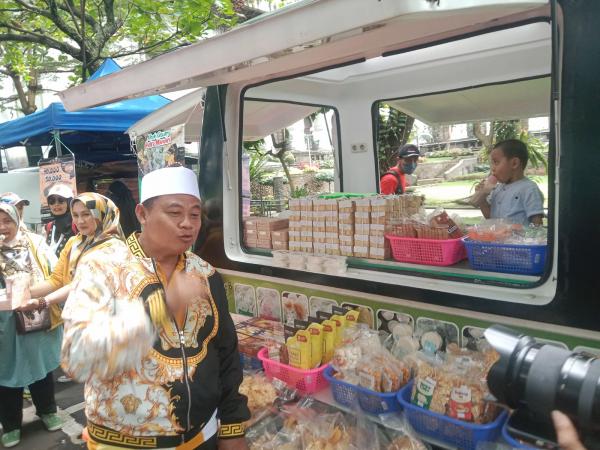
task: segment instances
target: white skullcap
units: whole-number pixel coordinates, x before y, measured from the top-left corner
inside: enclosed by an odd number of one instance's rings
[[[185,194],[193,196],[200,200],[200,196],[196,174],[191,170],[184,167],[179,166],[175,167],[169,167],[155,170],[147,174],[142,178],[141,187],[140,204],[151,198],[164,195],[181,194]]]

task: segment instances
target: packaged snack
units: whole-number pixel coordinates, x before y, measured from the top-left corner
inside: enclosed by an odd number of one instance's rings
[[[350,310],[345,314],[346,324],[347,327],[352,327],[356,326],[360,315],[360,312],[355,310]]]
[[[254,374],[245,374],[239,389],[240,393],[247,396],[248,400],[248,407],[253,418],[254,419],[259,412],[272,406],[277,397],[277,391],[271,382],[261,373],[256,373]]]
[[[335,347],[336,337],[337,325],[334,321],[330,320],[325,320],[322,322],[323,330],[323,363],[328,363],[332,358]]]
[[[416,373],[411,399],[412,403],[429,410],[460,420],[477,423],[487,423],[495,419],[499,411],[497,407],[489,403],[485,399],[489,393],[485,380],[486,376],[485,368],[480,355],[464,354],[462,356],[456,357],[450,355],[447,360],[424,358],[419,361]]]
[[[310,334],[311,348],[311,368],[315,368],[320,366],[322,362],[323,356],[323,326],[319,323],[313,322],[308,326],[307,330]]]
[[[300,369],[307,370],[311,368],[311,350],[310,335],[308,331],[304,330],[300,330],[293,336],[288,339],[286,344],[288,352],[289,361],[289,365]]]
[[[334,347],[338,347],[341,344],[343,335],[344,335],[344,331],[346,327],[346,321],[344,315],[337,314],[333,314],[330,320],[334,322],[336,326],[335,339],[334,343]]]
[[[302,438],[302,448],[305,450],[354,450],[355,448],[352,444],[355,438],[355,431],[350,428],[347,423],[342,414],[338,412],[333,414],[322,414],[315,417],[313,421],[307,424],[303,427]]]
[[[523,226],[520,224],[513,224],[505,219],[487,219],[482,222],[469,228],[468,231],[468,236],[471,240],[486,242],[504,242],[512,237],[514,233],[518,233],[523,230]]]
[[[383,372],[381,367],[374,364],[370,359],[366,359],[359,363],[356,369],[357,375],[359,379],[359,385],[367,389],[377,392],[382,392],[382,384],[381,386]]]
[[[445,239],[457,239],[462,237],[463,235],[462,231],[452,218],[449,217],[449,216],[443,208],[438,208],[428,216],[428,220],[430,225],[435,228],[441,228],[446,230],[447,232]]]

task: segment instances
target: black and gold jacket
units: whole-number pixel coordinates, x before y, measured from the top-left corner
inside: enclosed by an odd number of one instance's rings
[[[115,299],[142,299],[148,316],[156,321],[164,304],[165,286],[169,286],[154,262],[143,253],[136,236],[132,235],[125,244],[119,242],[80,262],[72,292],[64,308],[65,334],[63,346],[63,367],[78,379],[85,379],[86,413],[90,435],[94,440],[114,445],[141,448],[173,447],[173,442],[185,442],[205,426],[216,409],[220,425],[218,438],[231,438],[244,436],[243,422],[250,418],[246,397],[237,392],[242,379],[235,328],[229,313],[222,278],[210,265],[193,253],[182,254],[175,270],[192,277],[202,286],[188,301],[187,313],[181,327],[170,317],[163,317],[152,349],[140,362],[128,361],[134,368],[107,376],[106,367],[120,367],[128,358],[127,354],[135,345],[121,342],[119,335],[135,328],[136,317],[115,319]],[[110,348],[105,355],[87,349]],[[108,344],[98,347],[98,339],[106,339]],[[111,325],[102,327],[103,320]],[[115,330],[120,325],[124,330]]]

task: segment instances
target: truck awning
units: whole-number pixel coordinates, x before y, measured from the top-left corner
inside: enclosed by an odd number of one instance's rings
[[[438,3],[425,0],[397,1],[361,0],[307,0],[246,23],[228,32],[127,68],[116,74],[112,74],[69,89],[59,94],[67,109],[75,110],[142,96],[185,89],[240,82],[255,82],[382,55],[388,52],[410,48],[514,22],[549,16],[548,0],[455,0]]]

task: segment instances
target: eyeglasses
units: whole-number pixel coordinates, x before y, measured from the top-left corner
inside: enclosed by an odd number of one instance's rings
[[[53,205],[57,203],[66,203],[66,199],[65,199],[61,197],[49,197],[48,199],[48,203],[49,205]]]

